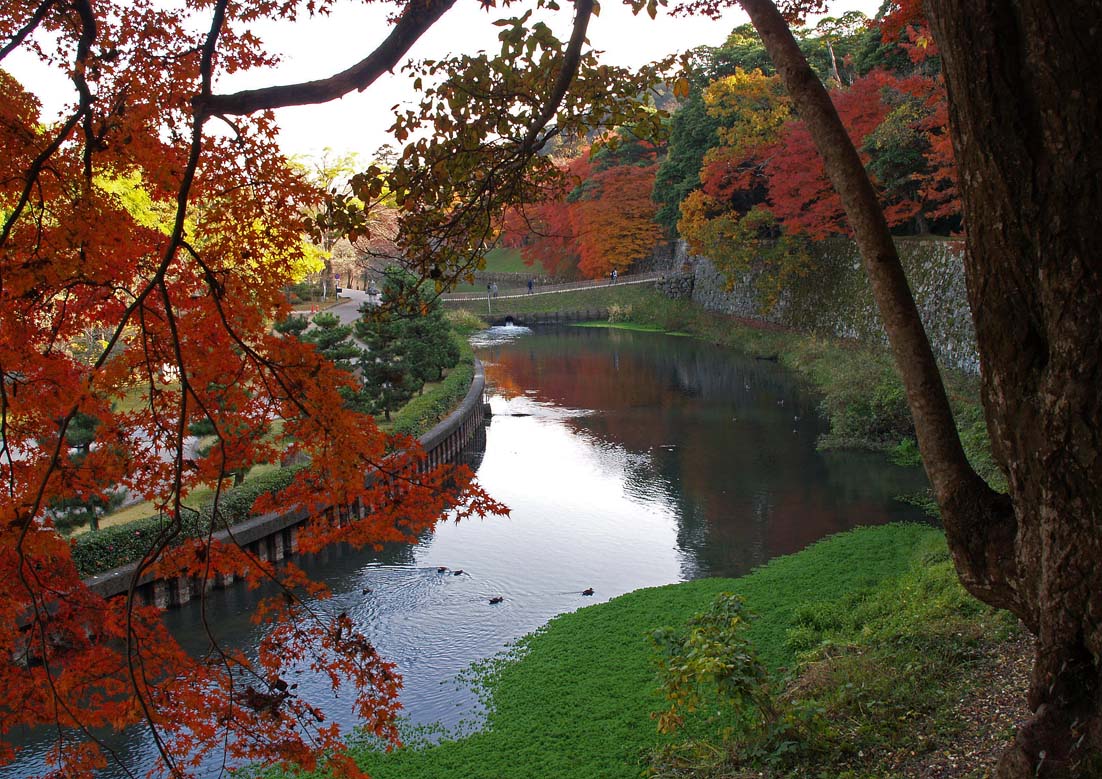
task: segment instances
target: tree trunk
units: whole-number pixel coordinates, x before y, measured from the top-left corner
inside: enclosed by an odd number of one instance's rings
[[[771,0],[739,0],[756,28],[823,160],[827,174],[842,200],[906,391],[924,464],[940,506],[951,551],[963,584],[978,598],[1026,617],[1014,587],[1014,516],[1007,501],[990,489],[968,464],[958,436],[936,362],[874,189],[823,85],[807,63],[788,26]]]
[[[940,48],[950,100],[950,125],[961,176],[961,192],[967,235],[966,272],[982,367],[984,401],[993,447],[1008,476],[1018,529],[1016,549],[1018,588],[1039,639],[1029,701],[1035,713],[1000,764],[999,777],[1063,775],[1092,770],[1076,761],[1102,753],[1102,316],[1102,146],[1102,5],[1095,0],[926,0],[934,35]]]
[[[983,484],[964,461],[932,357],[873,190],[821,84],[807,66],[787,27],[770,0],[742,0],[825,161],[826,170],[845,205],[906,387],[926,468],[941,506],[947,538],[963,584],[982,601],[1013,610],[1039,639],[1029,702],[1035,713],[999,763],[999,777],[1102,776],[1102,682],[1102,241],[1094,224],[1102,213],[1102,99],[1102,3],[1085,0],[927,0],[946,73],[968,240],[965,266],[983,373],[984,403],[995,456],[1009,478],[1010,496],[998,496]]]

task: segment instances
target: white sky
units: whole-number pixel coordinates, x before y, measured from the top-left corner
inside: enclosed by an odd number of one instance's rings
[[[321,78],[344,69],[365,56],[389,32],[384,18],[395,6],[351,0],[339,0],[330,15],[286,24],[272,24],[254,29],[274,50],[284,54],[284,62],[273,72],[238,74],[220,84],[221,91]],[[368,89],[325,105],[282,109],[277,112],[281,145],[287,154],[318,155],[326,146],[337,152],[357,152],[366,159],[389,138],[386,132],[392,121],[391,107],[413,98],[407,75],[397,73],[384,76]],[[599,17],[591,21],[588,38],[593,47],[606,53],[604,59],[613,65],[636,66],[698,45],[720,45],[732,28],[748,20],[741,11],[729,11],[719,22],[703,18],[674,18],[660,12],[656,21],[643,14],[634,18],[627,6],[607,0]],[[439,58],[445,55],[496,49],[498,28],[491,21],[524,12],[521,5],[483,12],[475,0],[461,0],[410,50],[412,59]],[[35,91],[50,82],[33,63],[15,53],[4,62],[5,67]],[[833,16],[855,8],[873,16],[881,0],[835,0],[829,9]],[[69,95],[55,89],[45,93],[45,112],[58,111]],[[564,11],[556,14],[555,34],[564,39],[569,35],[569,2],[563,2]]]

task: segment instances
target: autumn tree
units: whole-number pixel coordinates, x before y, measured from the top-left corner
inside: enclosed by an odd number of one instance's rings
[[[344,614],[308,605],[302,594],[325,595],[294,563],[276,567],[213,535],[227,523],[219,509],[223,476],[253,464],[297,458],[307,463],[287,489],[258,501],[257,511],[298,506],[315,515],[298,539],[304,552],[342,541],[356,546],[413,539],[449,509],[457,517],[503,512],[459,467],[420,472],[416,447],[386,439],[370,421],[340,401],[353,380],[311,347],[270,329],[288,313],[282,287],[299,277],[307,210],[322,203],[325,194],[295,173],[278,151],[272,109],[335,99],[402,65],[410,46],[453,5],[454,0],[397,3],[389,35],[358,62],[326,79],[233,92],[218,91],[226,73],[269,68],[277,61],[251,30],[260,24],[328,10],[329,0],[267,4],[191,0],[171,9],[155,3],[63,1],[6,4],[0,10],[0,60],[24,50],[72,84],[72,100],[57,121],[41,115],[39,100],[3,69],[0,80],[0,465],[0,765],[14,755],[6,736],[20,726],[49,725],[59,735],[49,759],[62,777],[89,777],[107,758],[94,742],[97,729],[146,722],[167,774],[186,777],[205,753],[226,751],[228,761],[288,762],[311,768],[325,760],[342,776],[357,775],[335,728],[285,680],[295,668],[315,667],[353,699],[365,732],[394,741],[399,676]],[[351,197],[333,200],[324,227],[354,239],[365,235],[371,207],[386,197],[398,207],[396,244],[420,278],[446,286],[476,269],[509,203],[527,201],[561,173],[539,153],[558,135],[578,136],[607,125],[657,128],[663,117],[638,101],[656,81],[654,68],[632,73],[598,64],[584,44],[593,2],[577,0],[562,10],[573,17],[565,40],[553,33],[556,4],[537,0],[552,24],[521,14],[500,24],[501,50],[416,64],[421,98],[392,127],[402,155],[387,171],[375,165],[350,178]],[[104,495],[119,487],[153,501],[164,519],[135,566],[127,596],[105,602],[80,581],[66,541],[54,529],[48,506],[71,495]],[[267,631],[255,658],[226,649],[212,629],[202,656],[188,656],[168,634],[157,613],[137,602],[136,584],[145,575],[194,578],[201,598],[214,577],[230,575],[275,582],[280,593],[255,614]],[[97,445],[78,461],[65,443],[78,413],[98,418]],[[208,419],[215,443],[198,459],[185,461],[187,427]],[[321,508],[358,502],[374,508],[368,519],[342,525]],[[213,509],[197,519],[184,503],[191,490],[215,484]],[[110,186],[132,180],[149,209]],[[83,340],[89,345],[79,356],[67,345]]]
[[[323,298],[328,297],[329,290],[335,288],[333,281],[333,252],[344,236],[337,221],[333,219],[334,212],[355,204],[349,202],[352,198],[350,180],[360,167],[357,153],[341,154],[327,147],[318,156],[301,158],[294,161],[311,185],[325,193],[325,197],[307,209],[307,223],[312,237],[322,252],[321,290]]]
[[[587,278],[602,278],[614,270],[622,274],[636,261],[648,255],[662,235],[654,219],[657,209],[651,198],[655,178],[657,152],[652,144],[628,136],[614,140],[613,145],[599,146],[590,153],[590,175],[567,195],[579,256],[578,270]]]
[[[651,198],[656,170],[657,150],[654,145],[633,135],[632,131],[622,130],[597,144],[583,148],[580,155],[560,165],[565,179],[559,188],[546,191],[540,200],[516,207],[506,224],[505,245],[518,246],[528,264],[541,263],[547,272],[554,274],[574,269],[585,278],[605,277],[614,269],[621,273],[650,252],[661,237],[661,232],[655,221],[657,206]]]
[[[1098,391],[1102,366],[1102,246],[1093,222],[1102,208],[1102,152],[1096,140],[1102,136],[1102,6],[1092,0],[992,2],[927,0],[925,4],[945,75],[952,142],[961,171],[960,188],[966,228],[965,270],[980,356],[984,405],[994,453],[1007,478],[1009,494],[995,493],[974,471],[963,454],[937,367],[873,187],[826,91],[806,63],[784,18],[770,0],[738,0],[758,29],[842,199],[907,390],[923,460],[941,509],[949,546],[964,586],[980,600],[1015,613],[1037,640],[1028,702],[1033,713],[999,761],[995,775],[1003,778],[1097,776],[1102,769],[1102,620],[1097,593],[1102,592],[1102,395]],[[789,3],[801,11],[822,3]],[[915,10],[919,3],[908,0],[895,5]]]

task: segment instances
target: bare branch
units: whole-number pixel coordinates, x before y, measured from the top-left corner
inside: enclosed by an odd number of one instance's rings
[[[196,114],[202,116],[251,114],[257,111],[282,107],[325,103],[357,90],[362,91],[384,73],[393,69],[418,39],[454,4],[455,0],[409,0],[404,13],[385,40],[369,56],[347,69],[324,79],[218,95],[199,95],[192,100]]]

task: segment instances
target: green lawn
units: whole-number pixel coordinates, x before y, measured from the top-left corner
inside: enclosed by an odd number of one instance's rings
[[[642,774],[652,750],[661,743],[650,714],[660,706],[648,632],[664,625],[682,625],[689,616],[706,608],[719,591],[741,592],[757,616],[751,628],[752,639],[770,669],[792,664],[796,656],[786,640],[808,604],[850,599],[910,570],[932,552],[945,556],[943,536],[931,527],[898,525],[858,530],[829,538],[798,554],[778,559],[740,579],[709,579],[633,592],[608,602],[557,617],[544,628],[521,641],[508,658],[488,664],[481,674],[492,704],[485,729],[470,736],[383,754],[364,746],[358,757],[370,775],[382,779],[636,779]]]
[[[491,250],[486,255],[486,266],[482,272],[491,273],[512,273],[529,275],[539,275],[543,270],[537,266],[525,265],[519,249],[499,247]],[[485,283],[476,281],[472,283],[466,283],[460,282],[451,292],[461,293],[474,292],[485,292],[486,287]],[[508,286],[499,284],[499,292],[508,289],[519,289],[525,287],[525,281],[519,281],[515,286]]]

